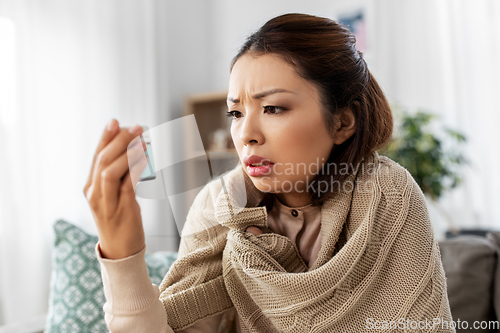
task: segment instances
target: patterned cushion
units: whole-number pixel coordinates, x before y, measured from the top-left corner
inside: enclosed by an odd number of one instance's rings
[[[97,236],[88,234],[76,226],[59,219],[54,225],[56,236],[52,259],[53,267],[51,278],[49,305],[49,310],[44,333],[62,333],[87,332],[91,333],[108,332],[104,319],[103,307],[105,300],[99,264],[95,254],[95,246],[98,240]],[[159,285],[177,256],[176,252],[162,252],[146,254],[145,258],[148,270],[152,283]]]

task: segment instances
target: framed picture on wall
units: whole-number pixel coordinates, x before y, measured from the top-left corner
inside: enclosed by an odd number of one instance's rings
[[[364,54],[367,50],[367,39],[366,22],[366,18],[365,9],[361,8],[351,13],[344,13],[340,15],[338,21],[348,28],[355,35],[356,39],[356,48]]]
[[[371,45],[374,36],[373,25],[374,6],[372,1],[366,0],[339,0],[332,3],[330,11],[331,11],[331,18],[347,27],[356,37],[356,48],[363,53],[364,58],[368,63],[372,53]]]

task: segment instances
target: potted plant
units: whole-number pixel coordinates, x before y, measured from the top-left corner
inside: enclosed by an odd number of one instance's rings
[[[457,131],[447,128],[438,131],[435,122],[437,116],[433,114],[419,110],[413,114],[399,108],[395,108],[396,123],[394,136],[386,147],[380,150],[380,154],[385,155],[405,167],[414,178],[429,202],[436,208],[445,219],[452,234],[458,234],[459,230],[437,200],[446,192],[460,184],[462,180],[461,169],[468,162],[462,153],[462,147],[466,141],[465,136]]]

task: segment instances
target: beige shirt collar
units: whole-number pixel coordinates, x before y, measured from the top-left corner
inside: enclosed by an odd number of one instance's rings
[[[268,215],[268,226],[276,233],[287,237],[295,244],[304,262],[310,267],[318,255],[321,245],[321,237],[320,233],[321,223],[321,206],[313,206],[310,204],[299,207],[290,207],[285,205],[275,196],[274,204]]]

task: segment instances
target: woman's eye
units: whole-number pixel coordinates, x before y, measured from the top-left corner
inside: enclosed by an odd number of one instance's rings
[[[226,113],[226,116],[230,118],[236,119],[240,117],[241,112],[237,111],[230,111]]]
[[[270,111],[272,115],[273,114],[281,114],[285,109],[285,108],[277,106],[264,106],[264,109]]]
[[[265,111],[267,111],[271,114],[280,114],[287,109],[277,106],[264,106]],[[234,111],[230,111],[226,112],[226,116],[229,118],[237,119],[241,117],[242,115],[243,114],[239,111],[232,110]]]

